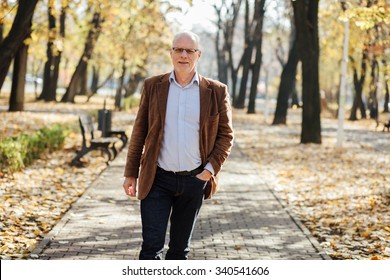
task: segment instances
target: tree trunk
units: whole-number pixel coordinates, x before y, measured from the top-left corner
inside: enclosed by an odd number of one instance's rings
[[[6,76],[8,72],[11,62],[17,52],[25,39],[30,34],[31,30],[31,22],[36,5],[39,0],[18,0],[18,9],[10,31],[7,36],[2,42],[0,46],[0,91],[3,84]]]
[[[218,76],[219,81],[226,84],[227,82],[227,64],[225,56],[225,46],[226,44],[220,40],[222,35],[223,35],[223,31],[221,13],[221,9],[220,9],[215,6],[214,6],[216,10],[218,18],[218,23],[217,25],[218,29],[216,33],[215,49],[216,51],[217,56]]]
[[[26,71],[27,67],[28,45],[22,44],[16,54],[14,59],[13,70],[13,75],[11,91],[9,105],[9,111],[12,112],[19,111],[23,111],[24,109],[25,82]]]
[[[92,66],[92,78],[91,82],[90,91],[91,95],[89,96],[95,95],[93,94],[97,93],[99,80],[100,76],[100,67]]]
[[[52,86],[50,91],[52,95],[50,98],[52,100],[56,100],[57,91],[59,75],[61,59],[62,57],[63,48],[59,48],[61,49],[57,49],[57,54],[55,57],[54,62],[54,66],[52,78],[53,79],[51,85]],[[64,43],[65,39],[65,29],[66,15],[68,7],[68,1],[64,0],[62,0],[62,5],[60,17],[60,38]]]
[[[389,82],[387,81],[385,81],[385,90],[384,107],[384,111],[382,111],[386,113],[390,112],[389,109],[390,96],[389,89]]]
[[[226,37],[227,42],[226,46],[228,55],[228,68],[230,69],[231,83],[231,88],[233,104],[235,103],[237,96],[236,98],[237,92],[237,88],[238,72],[241,66],[242,62],[242,57],[240,62],[238,63],[237,67],[234,67],[233,52],[233,35],[232,33],[228,39],[228,41]]]
[[[128,97],[134,95],[140,83],[144,78],[145,80],[145,76],[143,73],[145,72],[137,72],[139,73],[132,74],[130,77],[126,86],[126,90],[125,97]]]
[[[296,86],[296,78],[294,78],[292,87],[291,98],[291,107],[295,107],[294,106],[297,108],[301,107],[301,105],[299,101],[298,92]]]
[[[3,36],[4,32],[4,26],[3,22],[0,22],[0,45],[3,41],[4,37],[3,38],[4,34]]]
[[[45,63],[44,70],[43,83],[42,92],[38,99],[46,101],[56,101],[56,95],[51,92],[53,88],[53,74],[55,56],[53,52],[54,48],[54,42],[56,39],[56,19],[54,15],[52,10],[54,6],[49,4],[48,9],[48,21],[49,25],[48,36],[47,50],[46,51],[47,59]]]
[[[242,67],[242,73],[240,87],[239,94],[237,98],[233,104],[235,108],[244,108],[245,104],[247,85],[249,73],[251,66],[251,62],[253,50],[253,46],[250,32],[249,15],[249,2],[250,1],[246,0],[245,9],[245,46],[243,55],[240,64]]]
[[[121,110],[122,92],[122,91],[124,87],[124,81],[126,70],[126,59],[123,58],[122,61],[122,71],[118,86],[115,97],[115,109]]]
[[[256,46],[256,50],[255,61],[252,70],[252,79],[249,98],[248,109],[247,114],[255,114],[255,105],[259,80],[262,61],[262,34],[263,22],[265,11],[264,7],[265,3],[265,0],[257,0],[255,7],[255,16],[256,23],[255,32],[253,40],[253,44]]]
[[[56,99],[58,83],[59,73],[61,60],[63,49],[61,48],[57,49],[57,53],[54,57],[53,64],[52,76],[52,80],[50,84],[49,96],[47,101],[55,101]],[[67,7],[67,4],[62,6],[60,18],[60,38],[63,42],[65,39],[65,23]],[[68,2],[63,0],[63,4]]]
[[[101,88],[113,77],[115,70],[112,70],[110,74],[107,76],[103,82],[99,84],[100,76],[100,68],[95,68],[97,67],[93,66],[93,73],[91,85],[88,96],[87,101],[88,102],[92,96],[96,94],[99,89]]]
[[[77,95],[90,95],[89,92],[88,83],[87,85],[88,75],[88,61],[86,64],[85,71],[84,69],[81,73],[81,78],[79,86],[77,93]]]
[[[242,0],[235,0],[230,3],[223,1],[219,7],[215,4],[214,5],[218,20],[217,25],[218,30],[216,40],[216,47],[218,63],[218,76],[221,82],[227,81],[224,83],[228,84],[229,70],[231,75],[230,91],[232,95],[233,103],[236,98],[236,92],[237,74],[240,64],[235,69],[233,58],[233,41],[236,24],[240,9]],[[226,15],[222,16],[221,13],[222,9],[226,11]],[[223,43],[219,41],[223,38]],[[224,21],[221,19],[224,18]]]
[[[369,96],[368,107],[370,111],[370,118],[373,119],[377,119],[379,111],[378,106],[377,91],[378,87],[379,69],[379,65],[377,60],[375,56],[374,57],[371,63],[371,79],[369,89],[370,87]]]
[[[87,63],[81,58],[72,77],[69,85],[64,96],[62,97],[61,102],[69,102],[74,103],[74,100],[76,95],[79,91],[80,85],[83,78],[83,75],[86,70],[87,66]]]
[[[367,52],[363,51],[361,63],[361,70],[360,77],[358,77],[357,69],[353,59],[351,59],[351,63],[353,70],[353,80],[355,91],[355,93],[351,110],[349,120],[353,121],[358,120],[357,115],[357,110],[359,109],[361,113],[361,118],[364,119],[366,118],[366,111],[365,106],[362,99],[362,95],[366,74],[367,65],[366,64],[367,56]]]
[[[245,48],[242,63],[242,73],[239,94],[234,104],[235,109],[236,108],[241,108],[241,109],[245,107],[245,103],[247,90],[247,85],[249,77],[249,73],[252,65],[251,64],[251,60],[252,56],[253,48],[252,44],[251,44]]]
[[[5,16],[4,13],[0,13],[0,44],[1,44],[4,38],[4,22],[2,18],[3,17]],[[0,5],[0,7],[4,12],[8,6],[8,4],[6,0],[1,0]]]
[[[72,77],[69,85],[64,96],[62,97],[61,102],[70,102],[74,103],[74,99],[80,87],[86,88],[85,79],[86,72],[87,70],[87,66],[88,62],[92,55],[94,47],[99,36],[101,31],[101,25],[102,21],[100,13],[96,12],[93,17],[91,25],[92,25],[87,38],[85,45],[84,51],[81,57],[74,73]]]
[[[273,122],[272,125],[286,124],[289,97],[294,95],[294,90],[296,96],[296,87],[295,87],[297,67],[299,60],[298,58],[296,34],[295,33],[294,38],[290,51],[289,51],[287,63],[284,65],[282,73],[278,92],[276,108]]]
[[[389,111],[390,94],[389,93],[389,82],[390,80],[388,75],[387,64],[385,59],[383,59],[382,62],[385,70],[384,71],[384,85],[385,89],[384,106],[384,112],[388,113]]]
[[[298,52],[302,62],[302,72],[303,76],[302,91],[303,108],[302,113],[302,120],[301,143],[322,143],[321,135],[320,104],[319,75],[319,48],[318,25],[318,9],[319,1],[295,0],[293,4],[297,35]]]

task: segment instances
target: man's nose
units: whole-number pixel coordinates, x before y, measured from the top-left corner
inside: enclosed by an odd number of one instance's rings
[[[186,50],[184,48],[183,51],[181,53],[181,57],[188,57],[188,54]]]

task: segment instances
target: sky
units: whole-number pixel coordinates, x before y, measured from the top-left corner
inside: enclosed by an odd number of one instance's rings
[[[191,8],[185,0],[171,0],[170,3],[180,6],[182,8],[182,12],[175,12],[171,13],[168,17],[169,20],[175,22],[179,25],[181,30],[191,30],[196,29],[196,27],[200,25],[204,28],[210,30],[215,30],[215,25],[209,20],[215,18],[215,12],[213,7],[211,6],[214,1],[198,0],[193,0],[193,5]]]

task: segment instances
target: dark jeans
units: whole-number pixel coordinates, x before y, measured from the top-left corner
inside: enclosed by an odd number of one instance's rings
[[[189,248],[191,236],[194,228],[195,222],[203,201],[203,195],[206,182],[199,179],[194,176],[182,176],[157,172],[151,191],[145,199],[141,201],[142,234],[143,238],[142,248],[139,257],[142,260],[150,259],[157,260],[162,259],[162,256],[169,216],[170,218],[170,237],[169,248],[166,255],[166,259],[175,260],[185,260],[190,250]]]

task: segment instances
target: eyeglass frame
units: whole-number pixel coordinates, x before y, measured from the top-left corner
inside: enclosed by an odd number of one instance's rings
[[[172,47],[172,51],[177,54],[182,54],[184,50],[188,55],[191,55],[196,54],[194,53],[201,51],[198,49],[183,48],[177,47]]]

